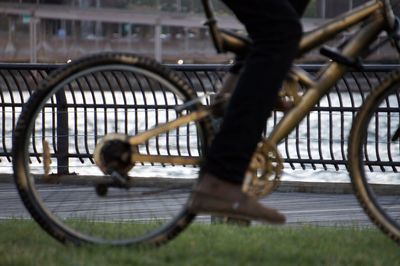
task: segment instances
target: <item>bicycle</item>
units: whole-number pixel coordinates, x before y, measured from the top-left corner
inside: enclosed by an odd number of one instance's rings
[[[15,181],[22,200],[36,222],[53,237],[62,242],[125,245],[149,244],[160,245],[172,239],[185,229],[197,216],[187,210],[186,203],[196,178],[175,178],[191,173],[190,167],[175,168],[181,166],[198,165],[212,138],[214,128],[210,117],[219,115],[236,76],[230,73],[219,97],[209,107],[202,104],[211,94],[196,95],[191,86],[173,71],[148,58],[131,54],[105,53],[90,56],[68,64],[50,75],[24,106],[14,132],[13,147],[13,166]],[[323,47],[320,52],[331,60],[314,76],[294,65],[283,86],[281,96],[289,106],[279,123],[268,136],[260,142],[249,167],[244,189],[258,198],[269,194],[278,186],[283,164],[277,146],[311,110],[349,68],[363,68],[362,59],[390,40],[400,53],[399,23],[388,0],[369,2],[344,14],[322,26],[304,35],[300,45],[300,56],[320,46],[340,33],[352,27],[358,27],[356,33],[349,37],[336,48]],[[393,240],[400,243],[400,222],[391,214],[396,205],[387,207],[388,200],[375,192],[374,177],[369,175],[371,170],[383,167],[381,158],[369,158],[370,140],[382,139],[370,133],[367,126],[388,128],[383,140],[388,157],[399,143],[400,125],[391,123],[393,118],[398,120],[400,71],[395,71],[373,90],[360,108],[351,130],[348,147],[349,169],[355,193],[365,211],[376,225]],[[202,0],[210,33],[218,52],[233,52],[239,61],[244,57],[251,41],[237,34],[219,29],[209,0]],[[79,175],[63,169],[67,156],[83,161],[90,160],[98,165]],[[60,152],[70,140],[78,148],[86,149],[95,155],[86,157]],[[157,177],[142,177],[140,171],[154,165],[163,166],[163,170],[156,173]],[[92,92],[102,86],[121,89],[120,94],[99,92],[97,99]],[[105,121],[104,134],[96,134],[100,117]],[[382,32],[388,33],[385,41],[373,43]],[[81,116],[94,122],[79,125]],[[396,174],[400,165],[387,165]],[[115,108],[114,116],[110,118],[107,114],[109,108]],[[198,146],[195,154],[188,148],[189,144]],[[119,120],[133,121],[121,128]],[[82,96],[89,91],[93,96],[88,100]],[[121,106],[110,105],[108,101],[117,102],[122,101]],[[307,88],[304,93],[299,92],[299,84]],[[176,138],[184,133],[185,141]],[[166,171],[171,171],[171,175],[163,178]],[[97,128],[94,135],[89,134],[93,128]],[[51,161],[57,161],[56,167]],[[67,124],[72,120],[74,125]]]

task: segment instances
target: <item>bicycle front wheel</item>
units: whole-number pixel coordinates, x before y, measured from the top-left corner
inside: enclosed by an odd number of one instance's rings
[[[128,54],[107,53],[88,57],[70,64],[52,74],[31,97],[23,109],[15,130],[13,146],[13,165],[16,184],[23,202],[37,223],[51,235],[62,242],[122,245],[147,244],[160,244],[174,237],[188,225],[194,217],[185,207],[193,184],[197,178],[197,168],[192,166],[181,166],[164,163],[143,163],[135,166],[128,174],[132,186],[126,187],[112,185],[112,177],[103,174],[94,163],[92,156],[97,142],[105,135],[111,133],[134,135],[145,131],[161,123],[166,123],[201,107],[200,103],[190,105],[190,110],[185,109],[177,111],[176,107],[196,98],[196,94],[179,75],[150,59]],[[151,155],[199,157],[204,155],[212,127],[209,120],[187,124],[153,138],[137,147],[142,154]]]
[[[360,109],[354,120],[349,139],[349,169],[356,195],[363,208],[370,218],[384,233],[397,242],[400,243],[400,153],[400,76],[400,72],[394,73],[379,86],[371,92]]]

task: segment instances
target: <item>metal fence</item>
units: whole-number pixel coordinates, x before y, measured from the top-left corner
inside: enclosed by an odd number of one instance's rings
[[[388,72],[399,66],[395,65],[370,65],[362,72],[349,72],[337,83],[329,95],[325,97],[279,147],[281,153],[286,163],[293,169],[301,168],[322,169],[331,168],[337,170],[346,168],[347,139],[352,120],[369,91],[380,82]],[[10,171],[12,135],[15,125],[24,103],[36,88],[38,83],[60,65],[22,64],[0,64],[0,132],[1,136],[0,153],[2,173]],[[169,65],[183,75],[197,92],[213,92],[221,84],[224,73],[228,70],[229,66],[225,65]],[[137,108],[136,103],[129,102],[106,102],[84,99],[85,95],[79,90],[68,90],[73,96],[72,108],[85,108],[84,103],[91,102],[91,105],[96,105],[93,110],[97,112],[106,106],[108,116],[120,117],[121,110],[126,111],[130,108]],[[92,150],[87,148],[87,139],[83,137],[83,144],[72,146],[65,143],[58,147],[58,153],[67,155],[65,164],[68,165],[69,158],[78,158],[82,164],[87,163],[87,158],[91,158]],[[126,77],[104,74],[102,78],[104,83],[124,85]],[[89,129],[90,133],[98,137],[107,132],[107,118],[103,121],[99,121],[94,129]],[[275,112],[267,124],[265,134],[277,123],[283,113]],[[319,70],[319,65],[304,65],[304,70],[314,73]],[[110,90],[107,92],[113,94],[113,86],[103,86],[100,90]],[[196,155],[198,146],[187,147]],[[125,119],[125,128],[129,127],[129,119]],[[89,82],[84,86],[93,87],[94,85]],[[70,124],[78,123],[76,117]],[[68,132],[68,128],[57,129]],[[86,115],[78,119],[86,119]],[[101,91],[104,96],[105,91]],[[94,94],[89,97],[94,98]],[[84,132],[88,132],[87,127]],[[68,141],[68,137],[63,140]]]

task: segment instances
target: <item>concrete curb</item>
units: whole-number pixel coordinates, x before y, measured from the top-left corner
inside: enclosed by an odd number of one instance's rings
[[[303,193],[309,193],[332,194],[350,194],[354,193],[351,183],[344,183],[322,182],[311,182],[289,181],[282,181],[276,191],[279,192],[284,192],[288,193],[292,192]],[[400,185],[396,185],[374,184],[372,186],[375,194],[392,195],[400,195]],[[12,183],[14,182],[12,174],[0,174],[0,183]],[[189,180],[181,180],[179,181],[187,183]],[[171,179],[169,179],[169,182],[176,182]]]
[[[281,192],[320,193],[321,194],[353,194],[354,192],[353,188],[351,183],[344,183],[322,182],[307,182],[287,181],[283,181],[280,185],[276,191]],[[399,195],[400,191],[400,185],[374,184],[372,184],[373,192],[379,195]]]

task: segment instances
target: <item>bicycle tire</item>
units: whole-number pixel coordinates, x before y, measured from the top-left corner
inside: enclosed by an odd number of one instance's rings
[[[103,175],[94,164],[91,157],[96,144],[101,136],[111,132],[138,133],[160,123],[179,116],[183,113],[177,111],[172,107],[197,98],[196,92],[175,72],[148,58],[126,53],[104,53],[90,56],[71,63],[51,73],[33,94],[23,108],[15,129],[13,139],[13,163],[14,177],[19,194],[26,208],[37,223],[50,235],[63,243],[84,244],[131,245],[147,244],[159,245],[173,238],[189,225],[196,216],[186,210],[186,203],[191,191],[192,184],[197,178],[196,168],[185,167],[192,175],[191,179],[177,178],[166,175],[169,169],[175,174],[183,168],[169,165],[142,164],[134,167],[129,174],[144,181],[144,186],[139,183],[132,188],[102,187],[92,180],[104,180]],[[197,156],[203,156],[212,135],[212,125],[208,118],[200,122],[187,125],[149,141],[141,148],[144,152],[166,155],[193,155],[197,150]],[[68,170],[64,169],[61,145],[67,140]],[[201,103],[197,103],[184,113],[201,108]],[[61,128],[66,119],[67,130]],[[193,143],[197,145],[196,149],[188,147]],[[185,132],[185,140],[180,139]],[[151,176],[141,176],[145,172]],[[50,165],[49,158],[53,161]]]
[[[400,169],[399,139],[391,140],[399,126],[400,94],[400,72],[394,72],[387,78],[368,95],[354,119],[349,138],[348,156],[349,160],[349,169],[352,183],[356,196],[362,207],[373,223],[383,232],[397,243],[400,243],[400,226],[398,193],[399,181],[398,177]]]

